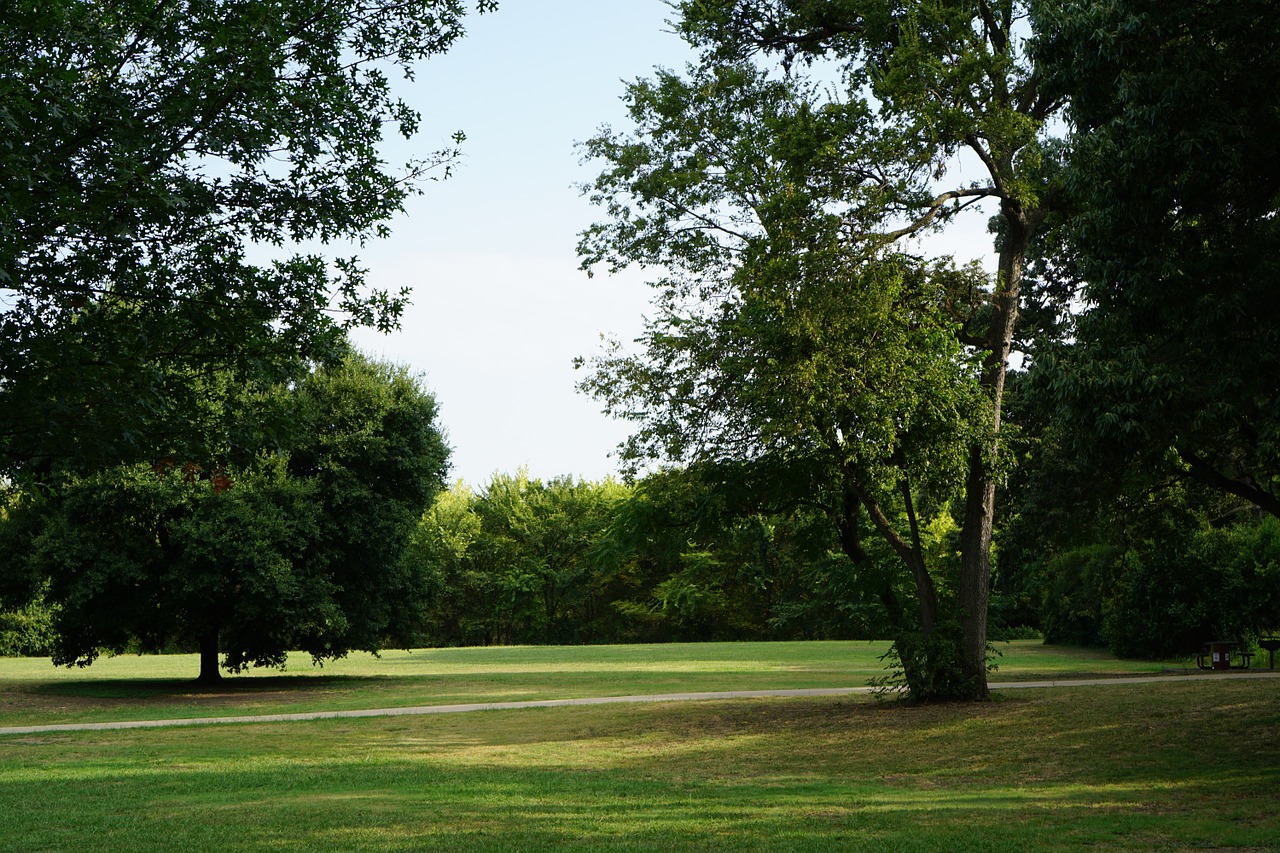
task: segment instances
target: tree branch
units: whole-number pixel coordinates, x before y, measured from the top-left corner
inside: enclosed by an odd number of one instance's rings
[[[997,197],[1002,194],[994,187],[974,187],[946,192],[935,197],[930,203],[926,212],[913,222],[903,228],[877,235],[878,242],[885,244],[894,242],[901,238],[913,235],[929,225],[947,203],[963,198],[977,199],[989,197]],[[852,229],[855,224],[847,220],[842,224]]]
[[[998,53],[1004,53],[1008,47],[1008,35],[998,23],[988,0],[979,0],[979,10],[985,26],[988,40]]]
[[[1217,469],[1196,453],[1180,448],[1175,448],[1180,458],[1188,465],[1191,476],[1208,485],[1241,497],[1274,516],[1280,518],[1280,497],[1260,487],[1251,477],[1236,478],[1228,476]]]

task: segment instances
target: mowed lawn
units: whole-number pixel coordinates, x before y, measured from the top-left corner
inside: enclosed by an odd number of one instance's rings
[[[1192,676],[1170,683],[1006,691],[989,703],[921,707],[860,697],[713,701],[489,711],[466,714],[0,736],[0,849],[11,850],[989,850],[1156,849],[1275,850],[1280,843],[1280,680],[1221,681]],[[785,643],[626,648],[451,650],[327,666],[317,688],[303,676],[270,676],[265,693],[234,681],[215,698],[175,679],[170,658],[113,659],[137,667],[115,681],[98,668],[52,679],[25,661],[0,660],[7,726],[48,712],[48,721],[126,710],[130,718],[168,716],[183,701],[243,708],[240,700],[293,707],[364,698],[378,708],[419,678],[425,693],[503,694],[503,698],[544,698],[564,679],[567,694],[591,687],[601,695],[689,690],[841,685],[791,682],[821,680],[832,660],[851,656],[857,645]],[[1017,644],[1007,649],[1001,676],[1125,673],[1131,666],[1099,655]],[[449,688],[451,677],[473,686]]]
[[[506,647],[388,651],[377,657],[362,653],[316,668],[305,654],[293,657],[287,670],[255,670],[227,678],[222,686],[210,688],[193,683],[199,667],[196,655],[106,657],[86,668],[53,668],[47,659],[0,659],[0,726],[180,718],[571,698],[744,690],[858,687],[885,673],[886,642],[767,642],[551,647]],[[1101,651],[1044,646],[1036,640],[997,644],[992,682],[1158,673],[1184,664],[1117,660]]]

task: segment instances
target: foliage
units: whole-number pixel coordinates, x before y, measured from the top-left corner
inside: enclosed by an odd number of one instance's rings
[[[438,495],[414,529],[403,557],[405,564],[423,578],[425,615],[421,631],[421,643],[427,645],[455,645],[483,633],[472,617],[482,608],[473,604],[472,597],[476,579],[469,572],[468,553],[480,530],[479,521],[472,509],[473,493],[460,481]]]
[[[1057,149],[1044,130],[1062,101],[1042,90],[1019,24],[1026,6],[1015,2],[811,4],[781,0],[693,0],[679,5],[678,31],[704,54],[684,77],[664,71],[627,87],[634,133],[601,133],[585,149],[608,164],[590,191],[611,219],[587,231],[580,246],[585,265],[664,267],[657,312],[635,356],[616,349],[598,361],[585,385],[612,412],[641,422],[628,454],[682,462],[755,462],[769,455],[825,466],[829,487],[851,496],[843,528],[853,530],[859,512],[890,545],[914,583],[918,630],[928,636],[942,621],[958,620],[965,640],[957,648],[975,697],[983,695],[992,521],[996,483],[1003,475],[1000,432],[1006,366],[1018,324],[1022,274],[1031,238],[1058,212]],[[994,200],[1000,265],[994,282],[976,270],[924,264],[892,248],[895,242],[939,226],[981,199]],[[918,526],[958,495],[959,560],[952,599],[942,599],[925,557]],[[962,149],[978,158],[985,180],[948,187],[942,182]],[[859,536],[849,534],[846,553],[857,564],[865,555]],[[889,605],[905,631],[901,605]]]
[[[957,622],[949,621],[936,626],[928,635],[922,632],[900,632],[886,655],[889,672],[875,680],[877,687],[888,690],[905,686],[912,701],[925,702],[953,699],[958,696],[971,695],[976,689],[972,676],[960,663],[959,647],[963,640],[961,628]]]
[[[53,626],[54,612],[42,602],[36,601],[14,610],[0,612],[0,656],[48,657],[51,653],[57,638]]]
[[[368,288],[357,259],[290,252],[302,246],[376,238],[422,180],[455,157],[452,147],[398,169],[383,162],[376,146],[386,128],[412,136],[420,117],[392,94],[388,72],[411,74],[413,62],[446,51],[461,34],[465,0],[37,0],[14,0],[0,10],[0,50],[6,59],[0,97],[0,286],[6,306],[0,323],[0,474],[34,484],[64,464],[86,470],[165,457],[206,459],[226,435],[204,419],[214,376],[232,375],[233,386],[284,379],[301,358],[334,358],[341,352],[343,325],[394,327],[406,296]],[[264,264],[256,247],[273,247],[280,259]],[[212,402],[219,412],[236,399],[226,393]],[[481,12],[493,8],[493,0],[477,0]]]
[[[842,548],[839,513],[800,481],[776,479],[752,465],[722,465],[658,471],[629,486],[558,479],[545,483],[522,474],[498,475],[479,494],[458,483],[423,514],[405,560],[424,577],[429,592],[422,641],[430,645],[474,645],[563,642],[607,643],[711,640],[876,638],[891,634],[894,625],[886,601],[912,601],[911,579],[902,577],[898,556],[879,539],[868,542],[864,561],[856,567]],[[929,560],[950,569],[938,575],[948,596],[954,584],[954,522],[944,513],[923,524],[920,535]]]
[[[620,508],[609,536],[627,558],[629,588],[619,589],[626,597],[616,603],[645,638],[686,640],[808,637],[818,639],[885,636],[887,617],[874,591],[840,551],[836,529],[816,495],[803,502],[793,490],[804,490],[795,480],[775,479],[755,466],[726,464],[657,472],[637,483],[634,493]]]
[[[290,649],[302,649],[318,660],[341,656],[351,649],[377,650],[389,635],[405,635],[420,600],[419,579],[399,561],[412,526],[442,480],[447,451],[435,423],[436,403],[403,371],[350,356],[338,366],[314,371],[299,386],[276,389],[294,411],[299,432],[292,455],[264,453],[248,464],[213,471],[169,462],[112,468],[71,480],[54,498],[18,505],[4,524],[6,575],[49,578],[45,599],[56,606],[54,663],[88,665],[103,651],[158,650],[177,644],[202,648],[202,678],[217,678],[217,650],[223,650],[227,669],[281,665]]]
[[[1035,597],[1046,641],[1106,645],[1120,655],[1156,658],[1196,653],[1207,640],[1227,638],[1249,640],[1280,625],[1280,612],[1275,608],[1280,581],[1274,570],[1276,523],[1240,498],[1213,489],[1188,476],[1166,475],[1178,466],[1171,460],[1149,470],[1098,467],[1097,458],[1064,458],[1057,428],[1044,432],[1036,453],[1027,459],[1011,492],[1014,513],[1000,533],[1000,570],[1022,594]]]
[[[1086,305],[1073,345],[1045,364],[1047,381],[1062,400],[1075,449],[1125,464],[1182,472],[1279,515],[1280,407],[1280,305],[1275,284],[1280,277],[1280,174],[1273,143],[1280,130],[1280,39],[1268,0],[1163,4],[1150,0],[1056,1],[1037,4],[1034,25],[1045,35],[1037,49],[1049,72],[1044,83],[1070,97],[1074,137],[1066,178],[1077,210],[1064,251],[1083,280]],[[1177,453],[1173,467],[1163,458],[1169,447]]]
[[[522,472],[512,475],[495,475],[483,492],[475,496],[459,484],[421,519],[409,560],[428,580],[432,591],[424,639],[432,645],[488,645],[493,644],[602,642],[611,636],[603,626],[611,618],[602,588],[616,579],[604,533],[627,489],[611,480],[598,483],[561,478],[545,483]]]
[[[1280,625],[1280,523],[1271,517],[1258,524],[1236,524],[1229,527],[1167,531],[1163,538],[1142,543],[1132,550],[1104,606],[1101,633],[1110,649],[1121,656],[1156,658],[1198,653],[1203,643],[1215,639],[1253,640]]]
[[[437,401],[406,368],[351,357],[335,368],[314,371],[296,390],[302,428],[289,454],[289,476],[315,483],[320,514],[319,538],[312,557],[325,568],[343,609],[346,625],[327,625],[324,639],[317,638],[298,648],[322,656],[340,655],[346,649],[377,649],[385,642],[405,645],[414,637],[421,620],[422,578],[401,560],[409,539],[423,512],[443,486],[448,466],[449,448],[439,425]]]

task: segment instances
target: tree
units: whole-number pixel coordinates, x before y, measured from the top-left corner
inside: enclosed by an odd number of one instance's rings
[[[303,358],[337,358],[346,325],[394,326],[406,296],[367,288],[358,261],[300,253],[266,264],[249,259],[252,246],[285,248],[380,237],[407,197],[433,169],[446,171],[455,149],[444,149],[398,170],[383,162],[376,146],[387,127],[411,136],[420,120],[390,89],[388,71],[411,73],[414,61],[445,51],[462,34],[463,0],[13,0],[0,13],[0,283],[7,309],[0,316],[0,474],[36,482],[63,463],[88,469],[177,455],[201,459],[219,438],[202,429],[202,380],[230,371],[239,383],[279,380]],[[494,8],[494,0],[476,0],[480,12]]]
[[[436,646],[464,645],[484,632],[477,625],[477,608],[474,599],[477,585],[470,567],[469,552],[480,531],[480,522],[473,510],[474,496],[464,482],[458,480],[452,487],[441,493],[423,515],[410,540],[404,559],[425,579],[427,615],[422,631],[422,644]]]
[[[1000,437],[1006,372],[1021,308],[1023,270],[1031,239],[1056,213],[1055,148],[1045,129],[1063,103],[1041,87],[1041,75],[1026,53],[1026,4],[1013,2],[810,3],[797,0],[691,0],[680,4],[679,31],[704,54],[687,81],[666,72],[627,88],[637,133],[627,139],[606,133],[588,145],[588,152],[611,162],[593,190],[613,219],[584,235],[585,263],[659,265],[673,271],[659,318],[646,340],[653,392],[628,398],[641,382],[597,382],[594,389],[614,411],[637,411],[640,400],[674,416],[673,448],[713,456],[725,450],[718,437],[741,421],[739,410],[726,403],[718,420],[684,419],[685,401],[719,390],[691,383],[665,337],[681,338],[688,304],[736,314],[741,294],[769,280],[776,305],[788,294],[826,287],[828,299],[842,299],[841,288],[876,294],[894,280],[964,283],[902,286],[905,292],[934,294],[884,305],[899,318],[886,324],[919,337],[870,367],[890,382],[869,382],[861,403],[890,425],[941,412],[931,427],[913,429],[920,458],[913,461],[896,429],[879,435],[829,419],[827,430],[843,436],[832,460],[839,471],[862,446],[885,467],[875,485],[900,492],[905,526],[897,529],[880,496],[867,500],[852,482],[853,496],[916,577],[923,646],[938,645],[928,666],[956,671],[958,678],[928,687],[937,696],[986,697],[986,629],[995,489],[1001,475]],[[912,481],[919,476],[948,478],[955,441],[962,443],[963,493],[954,637],[943,639],[926,568],[913,541]],[[929,275],[890,247],[947,222],[984,198],[999,204],[995,222],[999,260],[996,281],[985,287],[968,274],[938,269]],[[866,308],[852,304],[847,314],[864,326],[812,342],[880,355]],[[983,180],[942,184],[961,150],[974,159]],[[816,375],[797,381],[806,395],[820,396],[830,389]],[[773,399],[780,412],[811,397],[778,395]],[[969,401],[968,378],[981,390],[981,406]],[[938,428],[945,424],[965,424],[952,439]],[[780,80],[767,69],[771,59],[779,59]],[[755,352],[743,348],[741,375]],[[909,459],[893,461],[900,446]]]
[[[627,494],[627,488],[610,480],[598,483],[560,477],[544,483],[522,471],[512,475],[496,474],[481,494],[467,497],[465,509],[460,502],[461,494],[429,513],[420,532],[420,557],[435,580],[438,634],[430,639],[439,644],[575,643],[599,640],[601,611],[599,551],[616,504]]]
[[[1280,169],[1274,153],[1280,127],[1280,40],[1272,3],[1261,0],[1160,4],[1147,0],[1111,0],[1099,3],[1056,0],[1038,5],[1035,24],[1045,35],[1037,50],[1049,72],[1044,83],[1070,97],[1074,131],[1067,179],[1079,214],[1071,225],[1065,250],[1080,273],[1086,310],[1079,319],[1075,342],[1042,367],[1041,378],[1063,404],[1063,425],[1077,452],[1190,477],[1248,500],[1273,515],[1280,515],[1280,196]]]
[[[663,469],[639,480],[628,499],[619,505],[608,534],[612,548],[624,556],[609,589],[615,608],[629,619],[625,628],[649,640],[832,639],[885,637],[887,614],[881,597],[888,579],[898,573],[894,554],[874,542],[856,570],[840,543],[841,510],[831,507],[831,484],[806,476],[799,465],[786,470],[757,459],[749,462],[698,463],[685,469]]]
[[[56,607],[54,663],[89,665],[103,649],[118,653],[132,646],[152,651],[176,645],[200,648],[202,681],[217,681],[219,650],[228,669],[282,665],[289,650],[301,649],[317,660],[340,657],[353,649],[375,651],[387,641],[408,635],[421,618],[423,578],[401,559],[412,529],[443,481],[448,451],[436,423],[436,403],[402,370],[350,356],[339,365],[314,371],[296,387],[275,390],[294,411],[298,438],[290,454],[266,449],[250,463],[216,470],[168,461],[111,468],[74,479],[44,502],[29,498],[5,520],[4,576],[48,580],[44,600]]]

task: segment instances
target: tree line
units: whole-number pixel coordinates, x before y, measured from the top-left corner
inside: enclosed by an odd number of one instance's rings
[[[753,483],[754,472],[736,469],[669,469],[628,483],[530,479],[527,474],[498,475],[477,492],[460,483],[440,496],[424,516],[406,556],[428,588],[421,642],[425,645],[553,644],[786,639],[880,639],[890,635],[899,616],[892,603],[913,589],[893,550],[880,540],[868,540],[862,561],[854,562],[840,542],[842,506],[812,493],[781,494],[773,477]],[[1121,656],[1159,659],[1194,654],[1208,638],[1254,639],[1280,627],[1280,521],[1240,500],[1181,480],[1158,484],[1128,482],[1101,494],[1099,472],[1078,483],[1092,494],[1068,496],[1061,472],[1031,463],[999,504],[990,613],[992,640],[1039,637],[1055,642],[1108,647]],[[935,508],[920,518],[922,547],[943,590],[955,585],[960,568],[960,532],[955,504]]]

